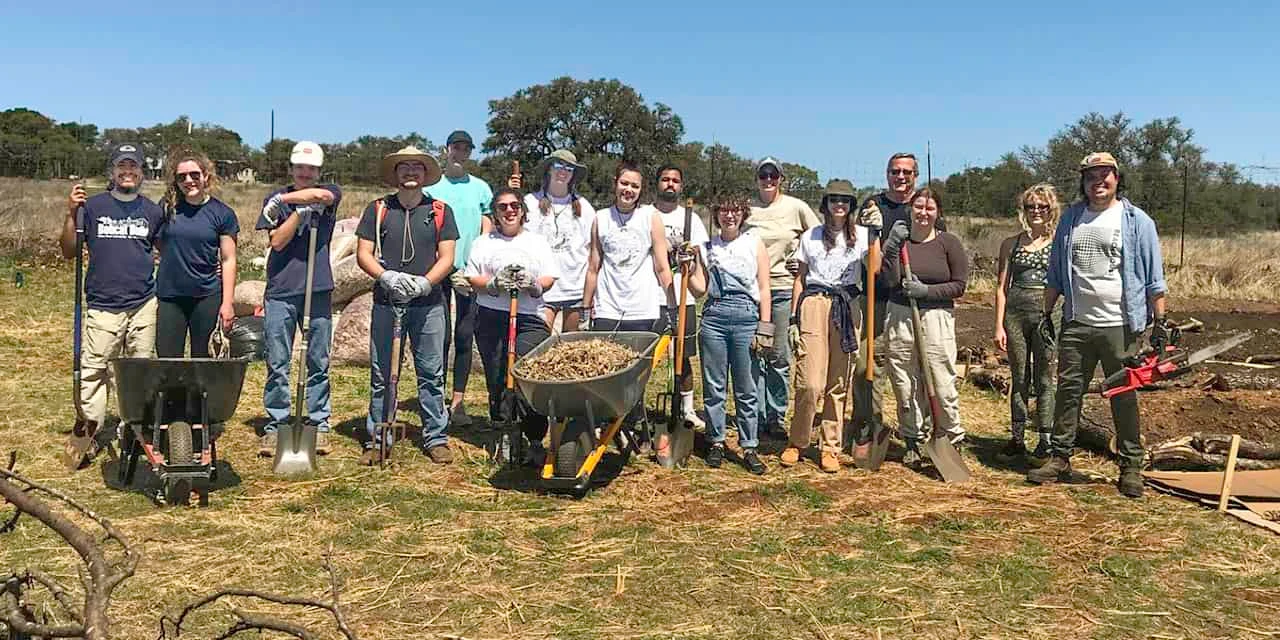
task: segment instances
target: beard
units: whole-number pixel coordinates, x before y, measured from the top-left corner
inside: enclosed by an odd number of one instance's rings
[[[446,175],[453,178],[458,178],[464,176],[466,172],[465,166],[461,163],[450,161],[446,163],[445,173]]]
[[[139,190],[139,185],[135,184],[131,186],[124,186],[117,183],[114,186],[114,190],[120,193],[125,194],[136,194]]]
[[[672,190],[664,190],[658,192],[656,196],[658,200],[667,203],[673,203],[678,201],[679,194]]]

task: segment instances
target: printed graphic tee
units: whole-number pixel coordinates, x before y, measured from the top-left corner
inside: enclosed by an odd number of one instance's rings
[[[544,215],[539,208],[539,193],[525,195],[525,204],[528,211],[528,220],[524,229],[534,231],[546,239],[557,262],[561,276],[553,287],[543,295],[546,302],[574,302],[582,299],[590,247],[592,225],[596,217],[596,211],[586,199],[577,197],[582,215],[575,217],[570,196],[550,199],[550,210]]]
[[[1071,231],[1071,261],[1074,313],[1073,319],[1092,327],[1111,327],[1124,325],[1122,302],[1123,285],[1121,268],[1123,247],[1122,232],[1123,203],[1118,200],[1104,211],[1096,212],[1087,209],[1081,214],[1079,224]]]
[[[495,230],[478,238],[474,244],[464,273],[466,277],[495,276],[509,265],[519,265],[535,278],[548,277],[559,278],[558,264],[545,238],[531,231],[525,230],[513,237],[506,236]],[[476,288],[477,303],[483,307],[509,313],[509,294],[491,295],[481,288]],[[544,306],[542,298],[535,298],[523,291],[519,293],[517,313],[521,315],[540,314]]]
[[[602,257],[595,297],[595,317],[611,320],[653,320],[658,318],[665,296],[654,273],[652,229],[655,220],[661,221],[654,209],[643,210],[639,208],[625,214],[612,207],[597,216],[596,225],[600,243]]]
[[[163,211],[158,205],[140,194],[130,201],[119,200],[107,191],[88,198],[84,205],[84,236],[89,252],[89,263],[85,280],[85,300],[90,309],[119,312],[135,309],[155,294],[153,249],[163,223]]]

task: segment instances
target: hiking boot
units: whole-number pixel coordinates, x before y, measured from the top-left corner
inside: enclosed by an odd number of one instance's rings
[[[1046,464],[1040,467],[1029,471],[1027,475],[1027,481],[1036,484],[1043,484],[1052,483],[1067,475],[1071,472],[1071,465],[1068,457],[1057,455],[1053,455]]]
[[[1010,439],[1002,449],[997,453],[1000,457],[1008,459],[1015,459],[1024,457],[1026,453],[1025,444],[1023,441]]]
[[[271,457],[275,455],[278,437],[276,431],[272,431],[264,434],[260,439],[258,454],[259,457]]]
[[[720,468],[725,456],[725,447],[723,443],[716,443],[711,445],[705,459],[706,466],[713,468]]]
[[[907,446],[902,459],[902,464],[909,469],[916,470],[920,469],[923,465],[923,459],[917,445],[913,443]]]
[[[755,448],[749,448],[743,450],[742,461],[743,466],[751,473],[755,475],[762,475],[766,473],[767,467],[760,458]]]
[[[1047,438],[1042,438],[1038,443],[1034,451],[1030,454],[1029,461],[1032,466],[1039,467],[1044,465],[1050,457],[1049,443]]]
[[[837,454],[833,451],[822,451],[820,458],[820,469],[826,473],[835,473],[839,471],[840,467],[840,463]]]
[[[1118,489],[1120,494],[1130,498],[1138,498],[1142,497],[1144,490],[1142,476],[1138,467],[1127,467],[1121,470],[1118,482]]]
[[[449,464],[453,462],[453,453],[447,445],[436,445],[426,449],[425,453],[435,464]]]
[[[361,466],[378,466],[384,459],[381,451],[379,447],[375,445],[375,446],[365,449],[358,461]]]
[[[331,453],[332,449],[329,436],[329,432],[325,431],[319,431],[316,435],[316,451],[318,455],[326,456]]]
[[[801,455],[800,449],[793,446],[787,446],[780,456],[780,464],[785,467],[790,467],[795,465],[799,462]]]

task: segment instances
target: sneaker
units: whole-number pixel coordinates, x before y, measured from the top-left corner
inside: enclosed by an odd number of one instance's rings
[[[760,458],[755,448],[744,449],[742,457],[742,464],[749,472],[755,475],[762,475],[766,473],[767,467]]]
[[[840,465],[838,457],[836,453],[832,451],[823,451],[820,458],[820,468],[823,472],[830,473],[835,473],[839,471]]]
[[[447,445],[436,445],[426,449],[425,453],[435,464],[449,464],[453,462],[453,453]]]
[[[1010,459],[1020,458],[1026,455],[1026,451],[1024,442],[1018,440],[1010,439],[1003,448],[999,451],[998,455],[1003,458]]]
[[[258,454],[259,457],[271,457],[275,455],[278,437],[276,431],[270,431],[261,436]]]
[[[380,448],[375,445],[375,446],[365,449],[358,461],[361,466],[374,466],[378,465],[384,460]]]
[[[723,443],[716,443],[711,446],[705,459],[705,464],[711,468],[720,468],[725,456],[725,447]]]
[[[700,431],[705,430],[705,421],[699,417],[697,411],[693,411],[684,413],[685,423],[695,430]]]
[[[463,405],[449,408],[449,418],[448,423],[449,427],[465,427],[470,426],[471,420]]]
[[[1053,455],[1047,463],[1040,467],[1029,471],[1027,475],[1027,481],[1037,484],[1044,484],[1056,482],[1062,477],[1070,473],[1071,467],[1069,458],[1058,455]]]
[[[780,454],[780,464],[785,467],[789,467],[793,466],[799,462],[801,452],[797,447],[789,446]]]
[[[316,450],[317,454],[322,456],[329,455],[332,450],[328,431],[319,431],[316,435]]]
[[[1129,498],[1138,498],[1142,497],[1144,490],[1142,477],[1139,468],[1130,466],[1121,470],[1118,482],[1118,489],[1120,494]]]

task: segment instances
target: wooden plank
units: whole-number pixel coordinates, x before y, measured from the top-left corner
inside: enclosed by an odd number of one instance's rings
[[[1238,434],[1233,434],[1230,447],[1226,466],[1224,472],[1218,507],[1218,511],[1222,513],[1226,512],[1228,503],[1241,439]]]

